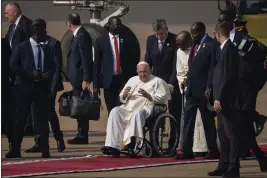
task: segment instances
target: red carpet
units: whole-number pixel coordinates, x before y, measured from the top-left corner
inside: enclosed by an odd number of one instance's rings
[[[91,156],[93,157],[72,158],[68,159],[46,160],[40,160],[20,162],[16,162],[10,163],[12,162],[2,164],[2,177],[22,177],[38,175],[57,174],[64,173],[87,172],[106,171],[128,169],[141,168],[148,167],[152,167],[168,165],[173,165],[195,163],[214,162],[218,160],[204,160],[200,159],[181,161],[183,160],[176,160],[172,158],[126,158],[128,157],[115,158],[107,156],[95,156],[97,157]],[[267,154],[267,144],[263,144],[265,145],[261,145],[261,147]]]

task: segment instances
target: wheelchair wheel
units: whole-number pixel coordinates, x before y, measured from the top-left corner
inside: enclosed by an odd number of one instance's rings
[[[149,143],[144,143],[143,146],[142,151],[142,155],[147,158],[149,158],[153,156],[153,150]]]
[[[154,126],[152,132],[152,139],[151,141],[152,147],[154,151],[158,156],[163,157],[171,157],[175,155],[178,144],[179,133],[178,124],[176,120],[172,115],[167,113],[163,113],[156,118]],[[166,148],[163,148],[165,144]],[[168,138],[166,137],[171,136]]]

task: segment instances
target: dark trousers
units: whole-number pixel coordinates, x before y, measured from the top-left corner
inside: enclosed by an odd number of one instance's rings
[[[78,127],[77,130],[78,132],[76,136],[78,138],[84,139],[88,140],[89,122],[89,119],[87,118],[77,118],[77,123]],[[73,96],[81,96],[81,92],[83,91],[82,86],[78,86],[80,87],[74,87],[72,91],[73,91]]]
[[[232,110],[228,109],[230,110],[221,110],[223,111],[217,113],[218,119],[218,134],[221,146],[221,153],[219,162],[217,170],[224,171],[238,171],[240,166],[239,155],[239,145],[238,132],[239,134],[238,127],[238,118],[236,112],[237,111]]]
[[[260,149],[256,140],[254,124],[255,119],[253,118],[258,117],[259,117],[258,113],[256,111],[246,112],[244,111],[239,113],[240,126],[239,127],[240,129],[241,141],[240,145],[241,149],[240,148],[241,154],[251,149],[254,153],[258,161],[261,162],[261,160],[265,158],[265,153]]]
[[[205,134],[207,142],[208,149],[212,152],[217,153],[218,149],[217,147],[216,136],[216,131],[214,118],[212,117],[212,113],[208,110],[206,106],[207,102],[205,98],[204,97],[200,99],[194,98],[190,96],[187,96],[186,100],[186,104],[184,114],[184,124],[183,147],[183,151],[185,155],[192,155],[193,153],[192,146],[193,148],[193,139],[195,124],[197,109],[199,108],[201,115],[205,132]]]
[[[107,109],[109,114],[111,110],[115,107],[119,105],[119,95],[123,86],[122,85],[122,76],[120,75],[114,75],[113,77],[110,85],[109,88],[104,89],[104,96]]]
[[[52,113],[51,117],[49,118],[48,119],[49,122],[55,139],[58,140],[62,139],[63,138],[63,134],[60,128],[60,125],[59,120],[57,114],[55,110],[55,104],[56,94],[53,94],[50,99],[51,99]],[[34,128],[36,128],[36,123],[38,120],[36,110],[36,105],[34,104],[32,104],[32,113],[34,124]],[[36,147],[37,146],[39,146],[40,140],[40,135],[36,134],[34,139]]]
[[[13,94],[12,96],[12,91],[13,89],[11,87],[7,88],[2,87],[4,88],[2,88],[1,109],[2,125],[2,132],[7,135],[9,143],[11,143],[12,139],[14,123],[14,113],[15,109],[13,101],[14,101]]]
[[[171,95],[172,97],[172,98],[168,103],[169,111],[171,115],[173,115],[177,122],[176,128],[177,127],[178,129],[178,133],[180,133],[181,114],[182,104],[181,96],[178,86]],[[176,135],[176,130],[174,129],[171,130],[171,135],[173,135],[169,141],[169,145],[170,144],[175,142],[176,141],[172,139],[178,139],[179,141],[179,138],[176,138],[175,133]]]
[[[20,149],[23,138],[23,134],[27,119],[32,103],[36,106],[35,109],[37,121],[36,128],[37,133],[35,133],[40,135],[40,146],[43,153],[49,151],[49,133],[48,128],[49,130],[48,120],[51,116],[52,111],[52,107],[50,96],[50,92],[47,85],[46,81],[40,81],[42,82],[35,83],[32,91],[27,87],[20,85],[15,86],[16,98],[16,105],[17,111],[15,115],[15,121],[14,132],[13,136],[12,147],[15,151],[19,151]]]

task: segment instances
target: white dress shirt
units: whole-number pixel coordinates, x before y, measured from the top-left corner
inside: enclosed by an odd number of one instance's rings
[[[177,60],[176,65],[177,75],[177,79],[179,84],[180,90],[182,93],[181,84],[187,77],[186,74],[187,76],[188,68],[188,61],[191,48],[190,48],[188,49],[184,51],[183,51],[180,49],[177,50]]]
[[[114,75],[117,75],[117,64],[115,52],[114,41],[114,34],[113,36],[110,32],[109,34],[111,47],[112,49],[113,58],[114,70]],[[119,54],[120,52],[120,39],[119,35],[115,35],[115,36],[117,40],[118,48]]]
[[[230,40],[233,42],[235,35],[235,29],[234,29],[230,31]]]
[[[220,46],[221,50],[222,50],[225,44],[229,39],[226,39]]]
[[[76,37],[78,30],[82,27],[80,26],[73,31],[73,36]]]
[[[30,37],[30,41],[33,52],[34,57],[34,61],[36,70],[38,70],[38,43],[31,38]],[[44,65],[44,52],[41,46],[41,55],[42,71],[43,71],[44,67],[43,69]]]

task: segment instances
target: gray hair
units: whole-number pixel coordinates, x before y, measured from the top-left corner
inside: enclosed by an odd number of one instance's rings
[[[161,29],[166,29],[167,28],[167,24],[165,20],[163,19],[157,19],[152,23],[152,27],[154,31],[157,31]]]
[[[19,4],[15,2],[9,2],[5,4],[5,7],[8,5],[15,7],[13,8],[16,9],[19,14],[23,13],[22,12]]]

